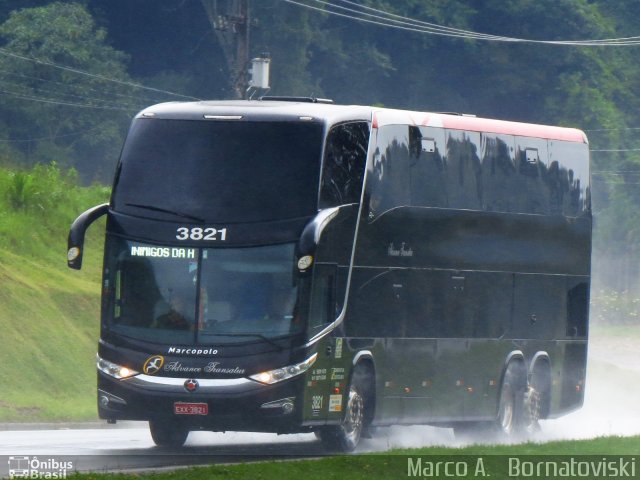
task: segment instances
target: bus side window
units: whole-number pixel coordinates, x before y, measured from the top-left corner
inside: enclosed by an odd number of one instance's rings
[[[320,208],[325,208],[360,202],[369,137],[369,125],[365,122],[355,122],[336,126],[328,134],[323,165],[323,170],[321,182],[320,203]]]
[[[573,142],[557,141],[549,141],[549,153],[550,163],[549,174],[547,182],[551,191],[552,213],[562,214],[571,217],[584,215],[590,211],[590,185],[588,155],[588,145]]]
[[[581,282],[569,289],[567,295],[567,318],[566,337],[585,337],[587,333],[587,328],[589,304],[589,284],[586,282]]]
[[[548,176],[548,143],[546,139],[542,139],[526,137],[515,137],[516,164],[518,171],[518,212],[530,214],[549,214],[551,193],[547,180]]]
[[[376,146],[372,161],[371,170],[368,174],[367,178],[369,197],[369,220],[372,221],[386,212],[394,208],[410,205],[409,171],[411,161],[410,152],[409,129],[407,125],[387,125],[378,129]]]
[[[333,322],[337,316],[335,288],[336,280],[336,265],[322,264],[316,264],[312,284],[311,303],[309,317],[309,328],[312,330],[324,327],[328,323]]]
[[[516,202],[519,190],[515,160],[515,141],[513,135],[483,134],[482,143],[482,173],[483,195],[483,209],[492,212],[518,212]]]
[[[439,128],[410,126],[409,135],[411,157],[410,166],[410,179],[411,201],[412,206],[448,208],[447,191],[445,178],[446,168],[444,155],[445,139],[444,129]]]
[[[479,132],[472,132],[452,130],[446,130],[446,139],[445,178],[449,208],[462,209],[481,210],[483,202],[483,191],[481,161],[480,157],[481,151],[481,141]]]

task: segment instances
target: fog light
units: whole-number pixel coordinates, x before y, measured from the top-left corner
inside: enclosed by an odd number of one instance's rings
[[[120,408],[127,405],[127,402],[123,399],[119,397],[109,393],[103,390],[99,389],[98,392],[98,402],[101,408],[113,410]]]
[[[285,414],[289,414],[293,412],[294,406],[292,402],[285,402],[282,406],[283,413]]]
[[[294,409],[294,397],[288,397],[282,399],[266,403],[261,405],[260,409],[281,409],[283,414],[291,414]]]

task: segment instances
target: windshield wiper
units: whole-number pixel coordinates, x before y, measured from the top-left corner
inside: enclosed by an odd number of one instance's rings
[[[170,210],[150,205],[146,205],[130,203],[125,203],[125,205],[145,209],[159,212],[168,213],[180,217],[185,218],[199,222],[204,224],[204,219],[191,215],[180,212]]]
[[[261,334],[257,333],[211,333],[210,335],[228,336],[233,337],[255,337],[259,338],[276,347],[281,351],[285,349],[285,347],[283,347],[271,339]]]

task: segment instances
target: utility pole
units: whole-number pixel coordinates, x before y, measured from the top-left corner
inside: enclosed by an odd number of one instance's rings
[[[249,0],[201,0],[202,4],[224,54],[230,76],[230,85],[235,97],[239,99],[244,98],[248,85],[249,40],[250,28]]]

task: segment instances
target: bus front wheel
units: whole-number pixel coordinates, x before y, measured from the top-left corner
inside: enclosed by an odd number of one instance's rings
[[[172,422],[149,421],[149,425],[151,436],[155,444],[160,447],[169,447],[178,448],[183,446],[189,434],[189,430]]]
[[[362,434],[364,423],[364,398],[360,390],[356,385],[352,385],[349,390],[349,394],[345,411],[345,417],[340,425],[323,427],[318,433],[324,448],[329,451],[348,452],[352,452],[357,446]]]

